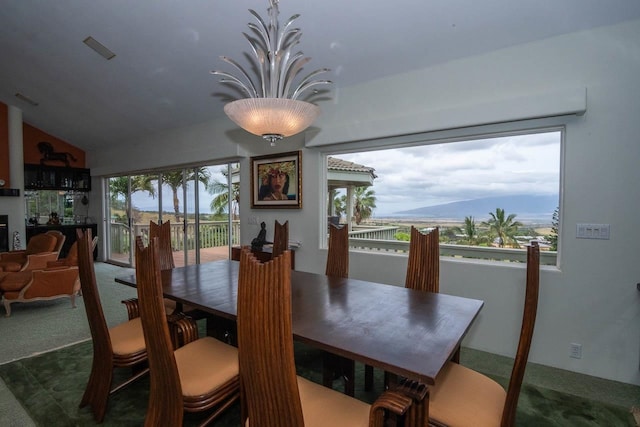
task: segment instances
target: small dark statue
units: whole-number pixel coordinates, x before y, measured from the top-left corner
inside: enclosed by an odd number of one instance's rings
[[[265,222],[261,222],[260,227],[261,225],[261,229],[257,236],[257,237],[252,240],[251,245],[252,250],[254,250],[258,251],[262,250],[263,245],[270,242],[266,242],[266,226]]]

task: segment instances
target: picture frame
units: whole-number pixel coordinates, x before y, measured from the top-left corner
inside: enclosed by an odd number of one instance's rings
[[[302,183],[301,150],[270,155],[251,157],[251,180],[252,208],[285,209],[300,209],[302,205]]]

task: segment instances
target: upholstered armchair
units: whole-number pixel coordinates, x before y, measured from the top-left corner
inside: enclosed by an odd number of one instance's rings
[[[48,262],[57,260],[59,253],[55,250],[58,245],[59,239],[53,234],[44,233],[32,237],[29,241],[26,249],[0,253],[0,272],[15,272],[33,270],[46,268]]]
[[[0,280],[0,290],[7,317],[11,314],[11,304],[17,302],[26,302],[38,300],[47,300],[65,297],[70,297],[72,306],[75,308],[75,297],[80,289],[78,266],[62,266],[60,267],[54,267],[41,270],[23,271],[8,273]]]

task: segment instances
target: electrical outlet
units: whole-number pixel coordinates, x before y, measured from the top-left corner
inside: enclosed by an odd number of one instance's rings
[[[248,224],[251,225],[258,225],[258,218],[255,216],[249,216],[248,219]]]
[[[582,355],[582,345],[577,343],[571,343],[570,346],[570,351],[569,356],[572,358],[581,359]]]

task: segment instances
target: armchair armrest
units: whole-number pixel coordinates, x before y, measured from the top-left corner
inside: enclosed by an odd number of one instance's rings
[[[385,415],[388,413],[393,413],[397,416],[402,416],[406,414],[409,418],[414,412],[409,410],[413,404],[413,399],[401,392],[393,390],[387,390],[381,394],[371,406],[370,413],[370,426],[377,426],[381,427],[385,425]],[[426,426],[427,424],[412,423],[412,421],[407,418],[405,420],[406,425]]]
[[[422,425],[439,426],[437,427],[443,426],[436,421],[429,419],[428,406],[429,402],[429,391],[426,385],[413,380],[402,378],[397,385],[392,388],[393,392],[400,394],[407,398],[409,398],[412,402],[405,419],[409,424],[418,426]]]
[[[17,251],[12,251],[8,252],[0,253],[0,261],[3,262],[16,262],[21,263],[24,261],[25,257],[26,250],[15,250]]]
[[[46,252],[44,253],[32,254],[27,256],[27,262],[22,266],[22,271],[41,270],[46,269],[48,262],[52,261],[56,261],[58,257],[58,252]]]
[[[128,315],[128,319],[131,320],[140,316],[139,311],[139,302],[137,298],[134,298],[130,299],[121,301],[125,306],[127,310]]]
[[[170,332],[174,346],[174,350],[198,339],[198,326],[195,320],[181,313],[179,314],[175,314],[167,315],[167,320],[169,323]]]

